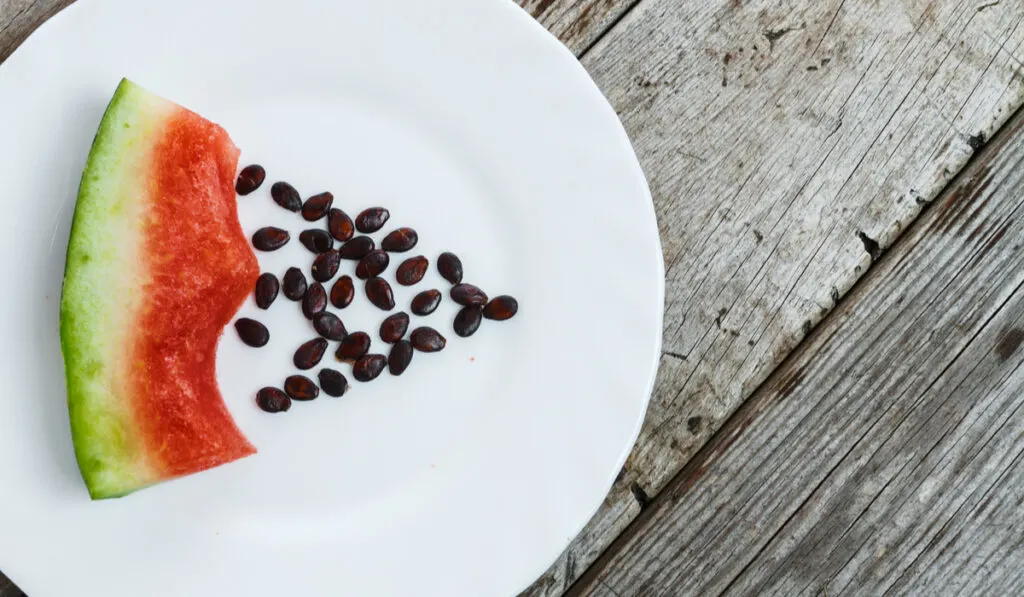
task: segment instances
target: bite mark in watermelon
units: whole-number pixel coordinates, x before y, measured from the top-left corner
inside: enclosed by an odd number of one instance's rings
[[[93,500],[122,496],[156,483],[215,467],[252,454],[256,451],[236,426],[222,399],[215,378],[217,340],[253,287],[260,270],[237,218],[234,183],[239,151],[223,128],[124,79],[113,96],[96,135],[81,182],[68,249],[61,305],[61,344],[64,358],[72,436],[80,470]]]

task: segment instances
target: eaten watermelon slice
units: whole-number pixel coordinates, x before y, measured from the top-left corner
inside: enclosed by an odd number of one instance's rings
[[[101,122],[81,181],[68,250],[61,306],[61,342],[65,365],[72,436],[80,470],[92,499],[119,497],[156,483],[212,468],[255,453],[255,449],[238,429],[223,402],[215,378],[215,358],[218,339],[253,287],[260,270],[237,218],[234,183],[239,151],[223,128],[124,79],[118,87]]]

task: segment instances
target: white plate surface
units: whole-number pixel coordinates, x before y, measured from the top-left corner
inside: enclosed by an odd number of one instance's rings
[[[285,3],[266,0],[81,0],[43,26],[0,69],[0,202],[0,276],[7,288],[0,313],[0,373],[7,386],[0,403],[0,567],[32,597],[231,595],[472,596],[512,596],[541,574],[597,509],[626,457],[642,421],[659,357],[664,273],[654,213],[644,177],[616,115],[572,55],[514,4],[501,0],[298,0]],[[455,306],[448,300],[426,321],[448,335],[448,348],[439,354],[417,354],[405,375],[354,386],[346,397],[296,405],[284,416],[269,416],[254,408],[253,393],[290,375],[290,354],[312,332],[296,306],[282,298],[264,315],[249,301],[242,314],[257,314],[272,330],[272,342],[261,351],[244,347],[229,328],[218,349],[218,375],[228,406],[260,454],[242,461],[113,501],[89,502],[72,454],[58,339],[58,307],[65,248],[80,172],[105,105],[122,75],[219,123],[243,150],[242,163],[260,162],[269,170],[265,188],[238,202],[245,232],[273,222],[298,234],[305,224],[270,202],[269,182],[287,179],[305,196],[328,189],[351,215],[373,204],[391,208],[389,227],[411,225],[420,232],[419,252],[432,259],[431,274],[416,289],[447,288],[432,265],[441,250],[461,255],[469,282],[519,298],[521,313],[508,323],[488,322],[469,340],[450,331]],[[348,328],[375,331],[383,317],[360,294],[343,316]],[[277,272],[312,259],[295,240],[284,251],[259,255],[262,270]],[[415,291],[398,288],[397,303],[406,308]]]

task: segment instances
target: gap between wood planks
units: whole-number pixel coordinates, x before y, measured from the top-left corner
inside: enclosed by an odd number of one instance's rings
[[[880,250],[877,243],[861,233],[866,252],[871,254],[873,265],[837,303],[808,336],[804,338],[777,368],[776,372],[793,370],[788,378],[780,380],[774,372],[752,392],[751,396],[725,422],[656,496],[650,498],[638,487],[633,490],[641,509],[640,513],[566,592],[567,597],[586,595],[619,595],[599,578],[611,561],[650,520],[660,509],[673,506],[670,501],[691,489],[714,455],[725,451],[740,438],[747,428],[757,423],[761,403],[774,395],[774,389],[783,394],[802,381],[801,370],[792,366],[808,358],[807,348],[821,340],[820,335],[836,318],[845,317],[849,307],[857,302],[861,288],[875,283],[876,262],[884,262],[886,253],[905,249],[904,243],[921,242],[912,235],[919,227],[934,224],[928,216],[943,207],[944,202],[937,199],[929,203],[914,222],[903,231],[885,251]],[[940,198],[964,186],[966,181],[978,175],[978,163],[988,157],[990,148],[996,152],[1009,144],[1015,135],[1024,135],[1024,107],[1021,107],[997,132],[988,142],[981,138],[972,143],[975,152],[965,166],[941,193]],[[816,492],[811,492],[790,517],[775,530],[772,535],[726,587],[725,594],[744,573],[787,527]],[[1000,354],[1013,352],[1024,340],[1024,332],[1019,331],[1015,337],[1004,337],[997,348]],[[968,342],[935,379],[941,379],[945,373],[973,343]],[[979,329],[974,337],[980,335],[1001,311],[997,309]],[[956,223],[955,216],[950,216],[950,226]],[[1017,142],[1024,143],[1024,137]]]
[[[608,32],[616,27],[642,0],[515,0],[519,5],[557,37],[580,59],[587,54]]]

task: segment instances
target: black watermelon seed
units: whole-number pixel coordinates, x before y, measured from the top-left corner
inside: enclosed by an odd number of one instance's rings
[[[336,358],[340,361],[345,362],[354,362],[359,358],[368,353],[371,343],[371,338],[366,332],[353,332],[342,339],[335,354]]]
[[[261,347],[267,344],[269,340],[269,331],[263,324],[255,320],[248,318],[239,318],[235,323],[235,327],[241,340],[250,347]]]
[[[436,352],[442,350],[446,345],[446,339],[438,332],[430,327],[425,326],[415,329],[410,335],[410,339],[413,346],[418,350],[422,352]]]
[[[333,284],[330,294],[331,304],[338,309],[342,309],[350,305],[354,297],[355,292],[353,279],[347,275],[343,275]]]
[[[357,236],[344,243],[339,249],[339,253],[342,259],[360,260],[375,249],[375,244],[373,239],[367,236]]]
[[[235,187],[236,193],[242,196],[248,195],[258,189],[264,182],[266,175],[265,169],[261,166],[257,164],[253,164],[242,169],[237,178]]]
[[[307,282],[304,274],[298,267],[291,267],[286,272],[282,280],[282,290],[286,298],[293,301],[298,301],[303,298],[307,290]]]
[[[400,340],[393,345],[388,357],[388,363],[389,371],[392,375],[399,376],[405,371],[411,362],[414,350],[410,341],[406,340]]]
[[[340,256],[337,250],[331,250],[320,254],[315,258],[311,268],[311,274],[314,280],[321,282],[326,282],[332,279],[338,271],[340,264]]]
[[[441,291],[435,289],[431,289],[419,293],[414,297],[411,303],[411,310],[414,315],[425,316],[434,312],[440,304],[442,297]]]
[[[342,397],[348,388],[348,382],[345,376],[340,372],[336,370],[328,368],[324,368],[320,372],[318,376],[321,388],[325,394],[334,397]]]
[[[315,282],[309,286],[305,295],[303,298],[301,308],[305,317],[312,320],[314,316],[322,312],[326,309],[328,297],[325,289],[320,282]]]
[[[307,370],[312,368],[318,364],[322,358],[328,346],[327,340],[319,337],[308,341],[300,346],[295,353],[293,360],[294,365],[301,370]]]
[[[367,382],[371,381],[379,376],[387,365],[387,357],[379,354],[368,354],[358,359],[353,366],[353,377],[358,381],[363,382]]]
[[[456,316],[453,324],[453,328],[457,335],[461,337],[468,337],[474,334],[478,329],[482,321],[482,309],[477,306],[468,306],[462,308]]]
[[[260,251],[269,252],[277,250],[287,244],[290,239],[289,233],[282,229],[274,227],[265,227],[256,231],[251,238],[253,246]]]
[[[323,337],[328,340],[337,341],[343,340],[347,333],[344,325],[341,319],[334,314],[327,311],[324,311],[316,314],[313,318],[314,329]]]
[[[363,233],[372,233],[378,231],[383,227],[390,217],[389,211],[382,207],[373,207],[365,210],[358,215],[355,220],[355,225],[357,230]]]
[[[418,234],[413,228],[403,227],[390,232],[381,242],[381,247],[385,250],[391,252],[403,252],[408,251],[415,247],[418,241]]]
[[[315,383],[307,377],[302,375],[293,375],[286,378],[284,386],[284,391],[292,400],[305,401],[311,401],[318,397],[319,393],[319,389]]]
[[[301,213],[304,219],[308,221],[315,221],[320,219],[327,215],[333,202],[333,194],[329,192],[323,192],[308,198],[301,208]]]
[[[334,241],[330,234],[326,231],[318,229],[308,229],[301,232],[299,236],[299,242],[310,251],[315,254],[325,253],[333,248]]]
[[[328,217],[328,229],[331,235],[340,242],[345,242],[351,239],[354,234],[354,224],[349,216],[343,211],[333,207],[329,212]]]
[[[280,285],[277,277],[270,273],[263,273],[258,277],[255,287],[255,301],[258,307],[265,310],[269,308],[276,299],[280,289]]]
[[[443,278],[453,285],[461,284],[463,276],[463,267],[460,259],[454,253],[448,252],[444,252],[439,256],[437,264],[439,272]]]
[[[283,208],[293,212],[300,212],[302,205],[302,200],[297,190],[291,185],[285,182],[275,182],[271,188],[271,194],[272,198],[277,204]]]
[[[379,330],[380,338],[387,343],[394,343],[400,340],[405,334],[408,328],[410,321],[409,315],[404,312],[400,312],[387,317],[382,323]]]
[[[282,390],[272,387],[265,387],[257,392],[256,398],[256,402],[259,407],[266,412],[273,413],[285,412],[289,410],[291,406],[291,400]]]

